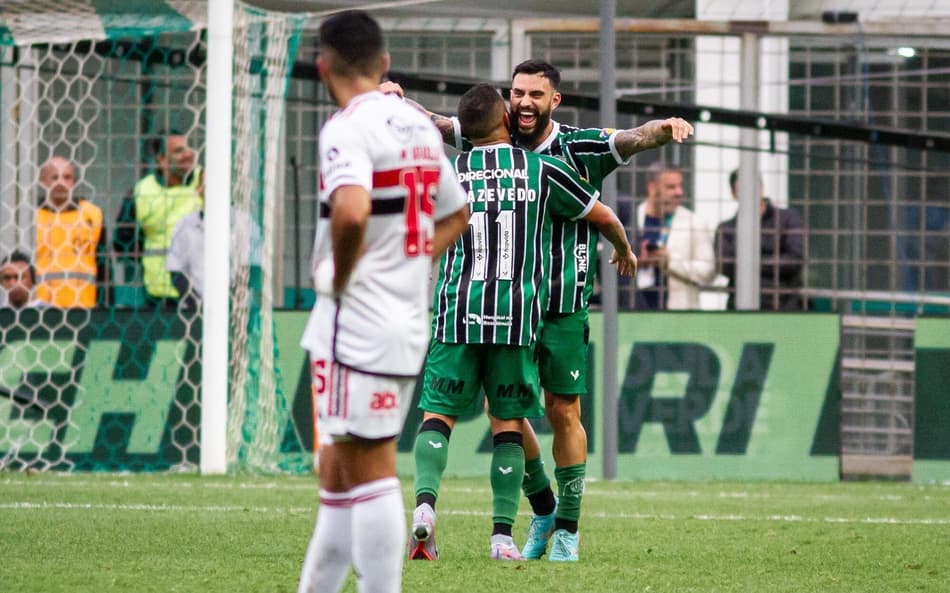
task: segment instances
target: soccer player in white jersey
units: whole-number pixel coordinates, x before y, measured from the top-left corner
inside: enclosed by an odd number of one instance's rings
[[[313,393],[320,438],[320,508],[300,579],[299,593],[338,593],[352,565],[362,593],[400,592],[406,528],[402,495],[395,471],[396,437],[400,432],[429,341],[428,280],[432,262],[468,227],[467,201],[442,150],[441,135],[424,115],[397,97],[380,94],[376,89],[390,62],[378,24],[365,12],[353,10],[333,15],[320,26],[317,68],[332,97],[342,109],[327,122],[320,134],[320,220],[314,248],[314,279],[318,298],[301,342],[310,354]]]

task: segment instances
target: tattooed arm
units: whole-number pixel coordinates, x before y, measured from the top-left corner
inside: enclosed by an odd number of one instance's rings
[[[693,134],[693,127],[686,121],[677,117],[661,120],[652,120],[638,127],[617,132],[615,139],[615,147],[623,159],[627,159],[634,154],[641,151],[659,147],[674,141],[681,143]]]
[[[456,125],[453,119],[430,111],[417,102],[405,96],[403,89],[398,83],[390,81],[383,81],[379,87],[379,91],[385,94],[394,94],[402,97],[404,101],[426,114],[436,126],[442,135],[443,142],[452,146],[456,146]]]

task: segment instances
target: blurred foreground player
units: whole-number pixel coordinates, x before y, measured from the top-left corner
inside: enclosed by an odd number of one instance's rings
[[[339,592],[352,565],[355,570],[361,593],[400,592],[405,540],[405,520],[401,489],[395,473],[396,437],[400,432],[429,340],[428,279],[432,261],[466,229],[468,215],[465,197],[442,150],[441,137],[425,116],[398,98],[379,93],[376,89],[390,62],[378,24],[363,11],[346,11],[330,17],[320,27],[317,66],[321,78],[341,110],[326,123],[320,135],[320,218],[314,249],[314,279],[318,298],[301,342],[311,356],[312,387],[320,437],[320,504],[315,530],[306,554],[298,591],[302,593]]]

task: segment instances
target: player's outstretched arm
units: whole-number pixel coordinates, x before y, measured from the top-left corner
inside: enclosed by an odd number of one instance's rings
[[[610,264],[616,264],[620,275],[630,277],[636,274],[637,266],[637,259],[628,241],[624,227],[612,209],[598,201],[585,218],[589,222],[597,227],[598,231],[613,245],[615,251],[610,260]]]
[[[456,145],[455,132],[455,127],[451,118],[430,111],[417,102],[405,96],[404,91],[398,83],[391,81],[384,81],[379,86],[379,91],[385,94],[395,94],[402,98],[409,104],[426,114],[436,126],[442,135],[443,142],[452,146]]]
[[[621,157],[625,159],[638,152],[659,147],[667,144],[672,141],[681,143],[694,133],[693,126],[679,117],[674,117],[663,120],[652,120],[636,128],[618,131],[614,141],[615,146]]]
[[[334,273],[332,286],[333,294],[338,295],[342,293],[347,285],[358,260],[363,251],[363,244],[371,208],[371,196],[364,187],[356,185],[344,185],[334,190],[331,199],[333,204],[330,219],[330,227],[334,264]]]

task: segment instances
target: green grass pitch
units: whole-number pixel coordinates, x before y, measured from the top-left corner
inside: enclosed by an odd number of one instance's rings
[[[589,482],[581,525],[581,562],[563,565],[540,561],[504,563],[489,560],[490,491],[486,480],[445,480],[439,503],[438,539],[442,558],[436,562],[406,562],[402,589],[407,592],[651,592],[817,592],[950,592],[950,486],[891,483],[727,483]],[[1,474],[0,479],[0,591],[6,593],[295,592],[302,558],[314,525],[317,481],[308,477],[200,477],[192,475]],[[516,542],[523,543],[529,509],[525,500],[515,530]],[[407,510],[411,509],[411,484],[404,481]],[[356,591],[352,576],[344,590]]]

